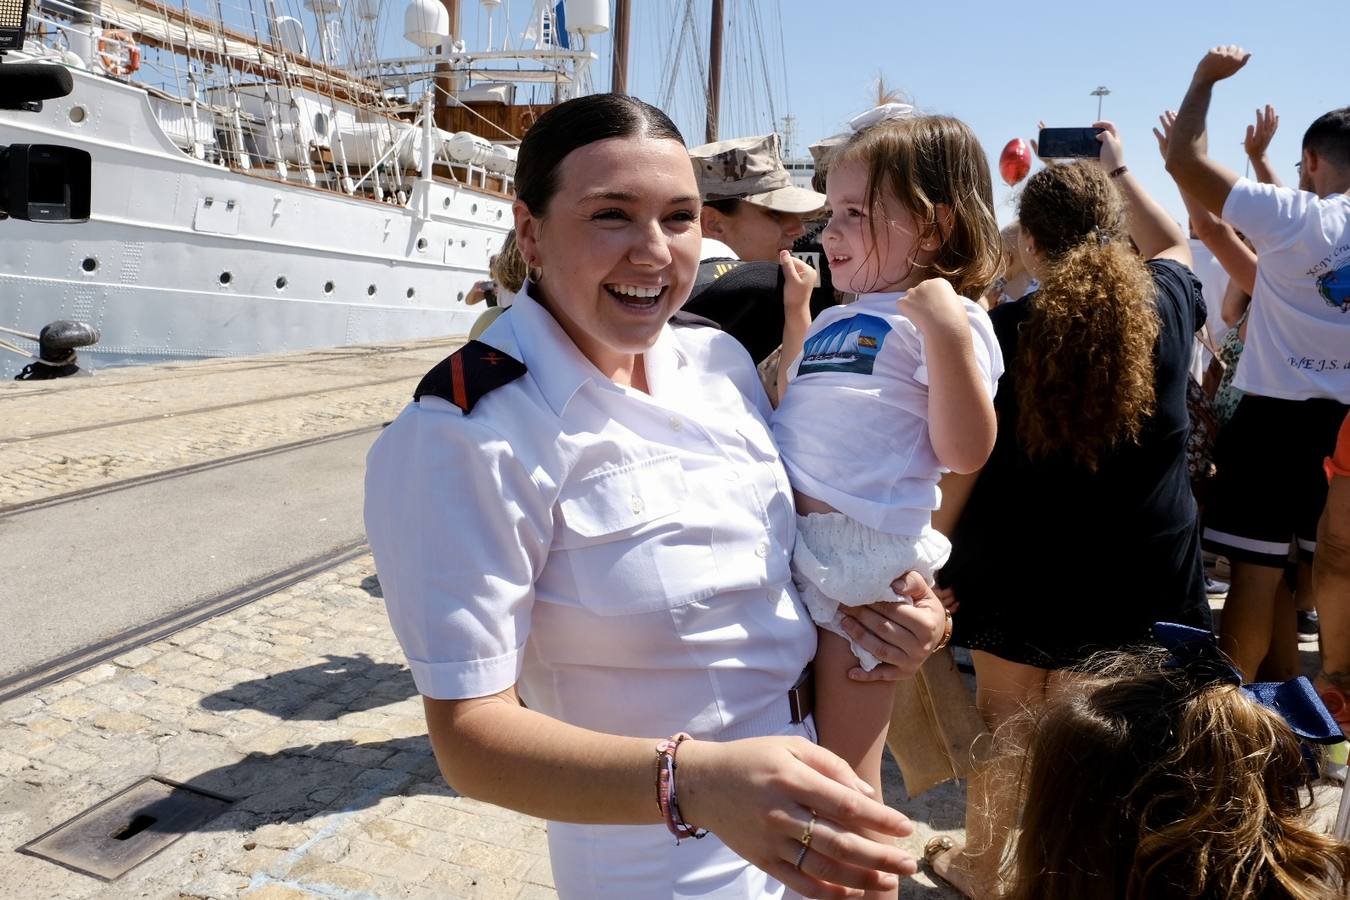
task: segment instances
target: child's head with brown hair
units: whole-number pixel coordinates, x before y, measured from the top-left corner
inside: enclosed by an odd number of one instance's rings
[[[529,273],[516,241],[514,228],[507,232],[501,249],[497,255],[492,258],[489,268],[491,277],[507,292],[513,294],[519,292]]]
[[[1149,900],[1178,897],[1212,900],[1307,900],[1344,897],[1350,870],[1350,846],[1315,830],[1305,816],[1311,801],[1309,769],[1300,739],[1279,714],[1259,704],[1237,685],[1189,664],[1176,667],[1163,649],[1101,660],[1088,684],[1049,706],[1036,726],[1023,771],[1024,810],[1008,900]]]
[[[859,131],[829,154],[827,188],[832,216],[830,226],[821,234],[835,285],[856,293],[904,290],[929,277],[945,277],[960,295],[977,298],[998,275],[1000,263],[1000,236],[993,210],[992,183],[988,160],[970,128],[954,117],[918,116],[883,121]]]

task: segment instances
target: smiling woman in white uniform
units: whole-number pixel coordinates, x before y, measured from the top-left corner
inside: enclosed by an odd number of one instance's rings
[[[535,276],[488,331],[427,374],[412,403],[378,440],[367,461],[366,524],[393,624],[425,702],[431,739],[445,778],[466,795],[548,819],[555,884],[563,898],[779,897],[786,887],[810,896],[847,896],[844,886],[882,888],[916,868],[908,854],[860,835],[864,829],[901,837],[912,827],[903,816],[872,799],[842,760],[815,744],[809,716],[794,713],[788,693],[815,652],[816,633],[788,578],[795,522],[790,489],[765,421],[770,409],[750,359],[737,343],[714,329],[667,325],[691,290],[699,259],[698,190],[679,132],[661,112],[631,97],[598,95],[567,102],[539,118],[520,147],[515,214],[519,244]],[[921,596],[916,605],[861,617],[892,678],[912,673],[941,637],[944,615],[935,598]],[[678,758],[674,800],[658,804],[659,774]],[[675,842],[671,827],[710,830],[706,839]]]

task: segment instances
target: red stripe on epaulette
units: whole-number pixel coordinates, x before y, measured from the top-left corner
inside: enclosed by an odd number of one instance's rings
[[[425,395],[437,396],[453,404],[467,415],[479,399],[494,390],[507,384],[526,373],[527,369],[523,363],[480,341],[472,340],[425,374],[414,393],[414,401],[418,401]]]

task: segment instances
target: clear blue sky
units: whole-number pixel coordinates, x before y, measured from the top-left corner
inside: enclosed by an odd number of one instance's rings
[[[1163,168],[1150,130],[1162,110],[1177,107],[1197,61],[1209,46],[1238,42],[1254,53],[1245,70],[1217,87],[1210,118],[1210,153],[1241,172],[1246,162],[1239,142],[1258,105],[1274,103],[1282,120],[1270,154],[1280,176],[1292,184],[1303,130],[1318,114],[1350,103],[1350,54],[1344,50],[1350,11],[1343,0],[1311,0],[1288,6],[1267,2],[1195,0],[1142,0],[1108,5],[1054,2],[900,2],[896,0],[758,0],[765,31],[781,25],[787,64],[786,100],[797,120],[798,147],[840,130],[850,116],[870,106],[878,74],[911,97],[922,110],[959,116],[973,126],[994,166],[1003,144],[1015,137],[1033,138],[1039,118],[1052,126],[1089,125],[1096,116],[1097,100],[1088,93],[1100,84],[1111,88],[1103,112],[1120,127],[1130,165],[1153,195],[1184,224],[1184,209]],[[651,101],[661,92],[661,47],[674,40],[669,25],[683,0],[634,0],[632,89]],[[750,66],[729,62],[724,95],[764,94]],[[676,117],[691,144],[702,141],[702,128],[685,100]],[[1001,223],[1014,217],[1014,198],[995,173],[996,203]],[[603,56],[595,71],[597,89],[609,87],[609,42],[601,37],[594,47]],[[472,44],[481,27],[478,4],[464,0],[464,34]],[[749,0],[724,0],[729,14],[749,21]],[[729,41],[743,57],[746,31],[737,30]],[[513,0],[512,15],[517,20],[531,7],[528,0]],[[696,18],[705,23],[709,0],[695,0]],[[780,79],[781,61],[769,60],[774,81]],[[724,123],[737,112],[724,101]],[[777,47],[777,34],[769,34],[769,47]]]

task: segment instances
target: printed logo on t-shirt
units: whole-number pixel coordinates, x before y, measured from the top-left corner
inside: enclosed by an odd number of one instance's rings
[[[885,320],[869,315],[859,314],[840,320],[826,327],[806,341],[797,371],[798,376],[822,372],[845,372],[857,374],[872,374],[875,360],[891,327]]]
[[[1343,313],[1350,312],[1350,264],[1346,264],[1337,269],[1328,272],[1319,277],[1317,281],[1318,290],[1323,299],[1331,306],[1338,309]]]

